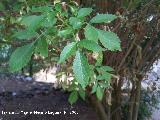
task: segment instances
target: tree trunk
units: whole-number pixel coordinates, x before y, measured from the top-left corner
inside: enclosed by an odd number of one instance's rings
[[[138,118],[138,114],[139,106],[140,98],[141,84],[141,80],[136,81],[136,84],[133,84],[133,85],[130,98],[129,105],[129,111],[128,120],[137,120]]]
[[[112,91],[110,90],[106,90],[102,101],[103,106],[105,110],[105,112],[107,115],[108,120],[111,120],[111,96],[112,92],[111,94]]]
[[[96,95],[95,97],[94,95],[90,97],[91,104],[92,104],[96,111],[100,119],[101,120],[109,120],[104,108],[103,104],[98,100],[97,101]]]
[[[136,95],[135,96],[135,100],[133,112],[132,120],[137,120],[138,116],[139,105],[140,99],[141,83],[140,79],[139,81],[137,81],[136,87],[137,85],[135,93]]]
[[[114,90],[113,89],[112,100],[113,98],[112,103],[112,120],[121,120],[122,115],[121,104],[121,94],[122,96],[121,85],[122,81],[120,80],[119,80],[117,85],[117,81],[115,82],[113,86]]]
[[[134,105],[135,97],[135,93],[134,84],[132,87],[131,94],[129,102],[128,111],[128,120],[132,120],[133,112]]]

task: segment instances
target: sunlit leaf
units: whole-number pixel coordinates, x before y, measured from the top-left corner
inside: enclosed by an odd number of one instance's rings
[[[90,73],[89,64],[85,56],[79,51],[77,51],[76,54],[73,64],[73,72],[76,79],[80,85],[84,88],[87,86],[90,76]]]
[[[120,42],[121,42],[119,38],[115,33],[111,32],[104,31],[102,30],[98,30],[98,35],[99,39],[103,46],[109,50],[113,51],[117,50],[121,51],[121,49]]]

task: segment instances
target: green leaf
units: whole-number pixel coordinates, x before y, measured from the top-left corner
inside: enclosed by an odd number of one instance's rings
[[[71,24],[74,29],[78,29],[81,28],[82,24],[82,22],[80,21],[81,20],[75,17],[70,17],[69,20],[70,26]]]
[[[113,51],[117,50],[121,51],[120,42],[121,42],[119,38],[115,33],[111,32],[104,31],[102,30],[98,30],[98,35],[99,39],[103,46],[109,50]]]
[[[134,0],[132,3],[130,8],[133,9],[135,9],[141,4],[142,0]]]
[[[45,32],[45,34],[50,35],[57,34],[57,30],[58,31],[56,27],[51,27],[53,26],[49,27],[48,27]]]
[[[102,65],[103,59],[103,52],[99,52],[97,53],[98,55],[96,59],[96,64],[94,65],[98,66]]]
[[[54,7],[56,11],[61,12],[62,11],[62,7],[61,3],[56,3]]]
[[[18,2],[25,2],[25,0],[18,0]]]
[[[76,80],[74,79],[73,78],[72,83],[67,90],[70,92],[74,91],[75,90],[79,89],[79,85],[78,85]]]
[[[128,8],[129,4],[129,2],[130,1],[126,0],[122,2],[122,6],[126,8]]]
[[[20,70],[26,65],[28,65],[26,64],[30,61],[32,54],[32,53],[34,49],[34,44],[32,43],[33,44],[29,44],[18,48],[13,52],[9,61],[10,70],[14,72]]]
[[[92,18],[90,22],[93,23],[109,23],[116,19],[117,17],[117,16],[110,14],[97,14],[96,16]]]
[[[98,33],[96,29],[97,28],[95,28],[92,26],[88,24],[85,28],[85,33],[84,31],[85,37],[85,38],[89,40],[96,41],[98,40]]]
[[[78,43],[80,47],[83,47],[94,52],[99,52],[105,50],[103,48],[93,41],[87,40],[82,40]]]
[[[99,80],[106,80],[107,81],[111,79],[112,75],[111,74],[107,72],[103,72],[100,76],[99,74],[96,79]]]
[[[44,27],[50,27],[54,25],[55,23],[56,25],[57,19],[55,17],[55,13],[53,12],[50,12],[46,13],[46,15],[44,21],[40,24]]]
[[[111,74],[107,72],[106,72],[101,76],[103,76],[106,81],[107,81],[111,80],[112,74]]]
[[[70,10],[72,13],[72,15],[73,13],[76,17],[77,13],[78,8],[76,6],[68,5],[70,9]]]
[[[41,54],[40,55],[44,57],[48,57],[48,44],[46,40],[44,39],[40,39],[37,44],[36,49],[37,52]]]
[[[74,55],[72,54],[76,51],[76,47],[77,43],[75,42],[71,42],[73,43],[70,43],[66,46],[65,46],[60,55],[60,58],[58,62],[59,64],[64,62],[66,59],[72,55]]]
[[[85,100],[85,97],[86,95],[84,90],[80,90],[79,93],[80,97],[84,100]]]
[[[6,10],[5,9],[4,3],[3,5],[2,3],[4,2],[0,2],[0,11]]]
[[[92,94],[96,92],[97,90],[98,85],[99,84],[95,83],[92,88],[91,94],[92,92]]]
[[[102,67],[98,68],[99,70],[104,71],[114,71],[114,69],[112,67],[108,66],[100,66]]]
[[[54,10],[50,7],[48,6],[39,6],[37,7],[33,6],[31,11],[34,12],[39,12],[44,13],[49,12]]]
[[[81,8],[78,12],[78,16],[76,17],[81,18],[82,18],[86,16],[90,15],[91,11],[92,13],[92,8]]]
[[[91,78],[90,83],[94,83],[95,81],[95,72],[94,74],[95,65],[89,65],[90,69],[90,76],[91,76],[90,80]]]
[[[72,69],[73,67],[73,72],[75,77],[78,82],[82,87],[83,88],[85,88],[88,84],[90,76],[90,71],[89,64],[85,56],[79,51],[77,51],[76,54],[73,64],[73,65]]]
[[[67,17],[68,19],[68,12],[67,11],[63,11],[61,14],[62,17]]]
[[[78,99],[78,95],[77,91],[74,91],[69,95],[69,99],[68,100],[71,105],[75,103]]]
[[[101,101],[103,97],[104,91],[99,85],[97,88],[96,94],[97,98]]]
[[[21,24],[26,26],[30,29],[35,29],[39,28],[41,24],[44,19],[44,15],[36,16],[38,15],[30,15],[32,16],[27,16],[22,18]]]
[[[104,81],[106,82],[99,83],[100,86],[104,88],[109,88],[110,86],[110,82],[108,81]]]
[[[58,36],[63,37],[65,37],[73,33],[73,29],[70,27],[66,28],[64,30],[58,31]]]
[[[13,37],[17,38],[21,40],[23,39],[27,39],[28,40],[33,38],[37,36],[37,33],[34,31],[27,30],[23,30],[23,31],[16,32],[12,37]]]

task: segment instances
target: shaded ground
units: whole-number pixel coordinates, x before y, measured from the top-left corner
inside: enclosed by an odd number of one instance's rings
[[[55,90],[52,86],[51,84],[39,83],[38,82],[22,80],[21,78],[17,78],[13,75],[7,75],[9,76],[4,75],[0,75],[0,120],[97,120],[97,117],[95,111],[89,106],[81,100],[79,100],[76,104],[72,106],[68,103],[67,98],[68,100],[68,93],[66,93],[60,90]]]

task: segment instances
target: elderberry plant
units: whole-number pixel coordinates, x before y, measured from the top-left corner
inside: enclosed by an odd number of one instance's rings
[[[21,27],[18,27],[12,38],[20,41],[29,41],[24,46],[19,47],[13,52],[9,61],[10,70],[14,72],[19,70],[26,66],[30,59],[33,54],[38,54],[44,57],[48,57],[49,52],[61,51],[59,59],[57,64],[66,64],[66,60],[71,60],[72,71],[74,78],[70,87],[71,93],[69,97],[69,102],[72,104],[77,101],[79,96],[83,99],[85,99],[86,93],[86,88],[91,88],[91,93],[96,95],[99,100],[102,100],[104,90],[110,86],[110,81],[112,77],[112,73],[114,69],[108,66],[103,66],[102,64],[103,56],[102,52],[107,50],[112,51],[121,51],[120,43],[120,39],[114,32],[102,30],[95,27],[99,24],[108,24],[117,19],[117,16],[112,14],[97,14],[92,18],[93,8],[80,8],[74,4],[66,4],[58,3],[54,5],[45,5],[28,7],[27,12],[18,17],[17,23]],[[50,45],[51,49],[48,49]],[[96,62],[91,62],[93,60]],[[92,58],[90,61],[90,57]]]

